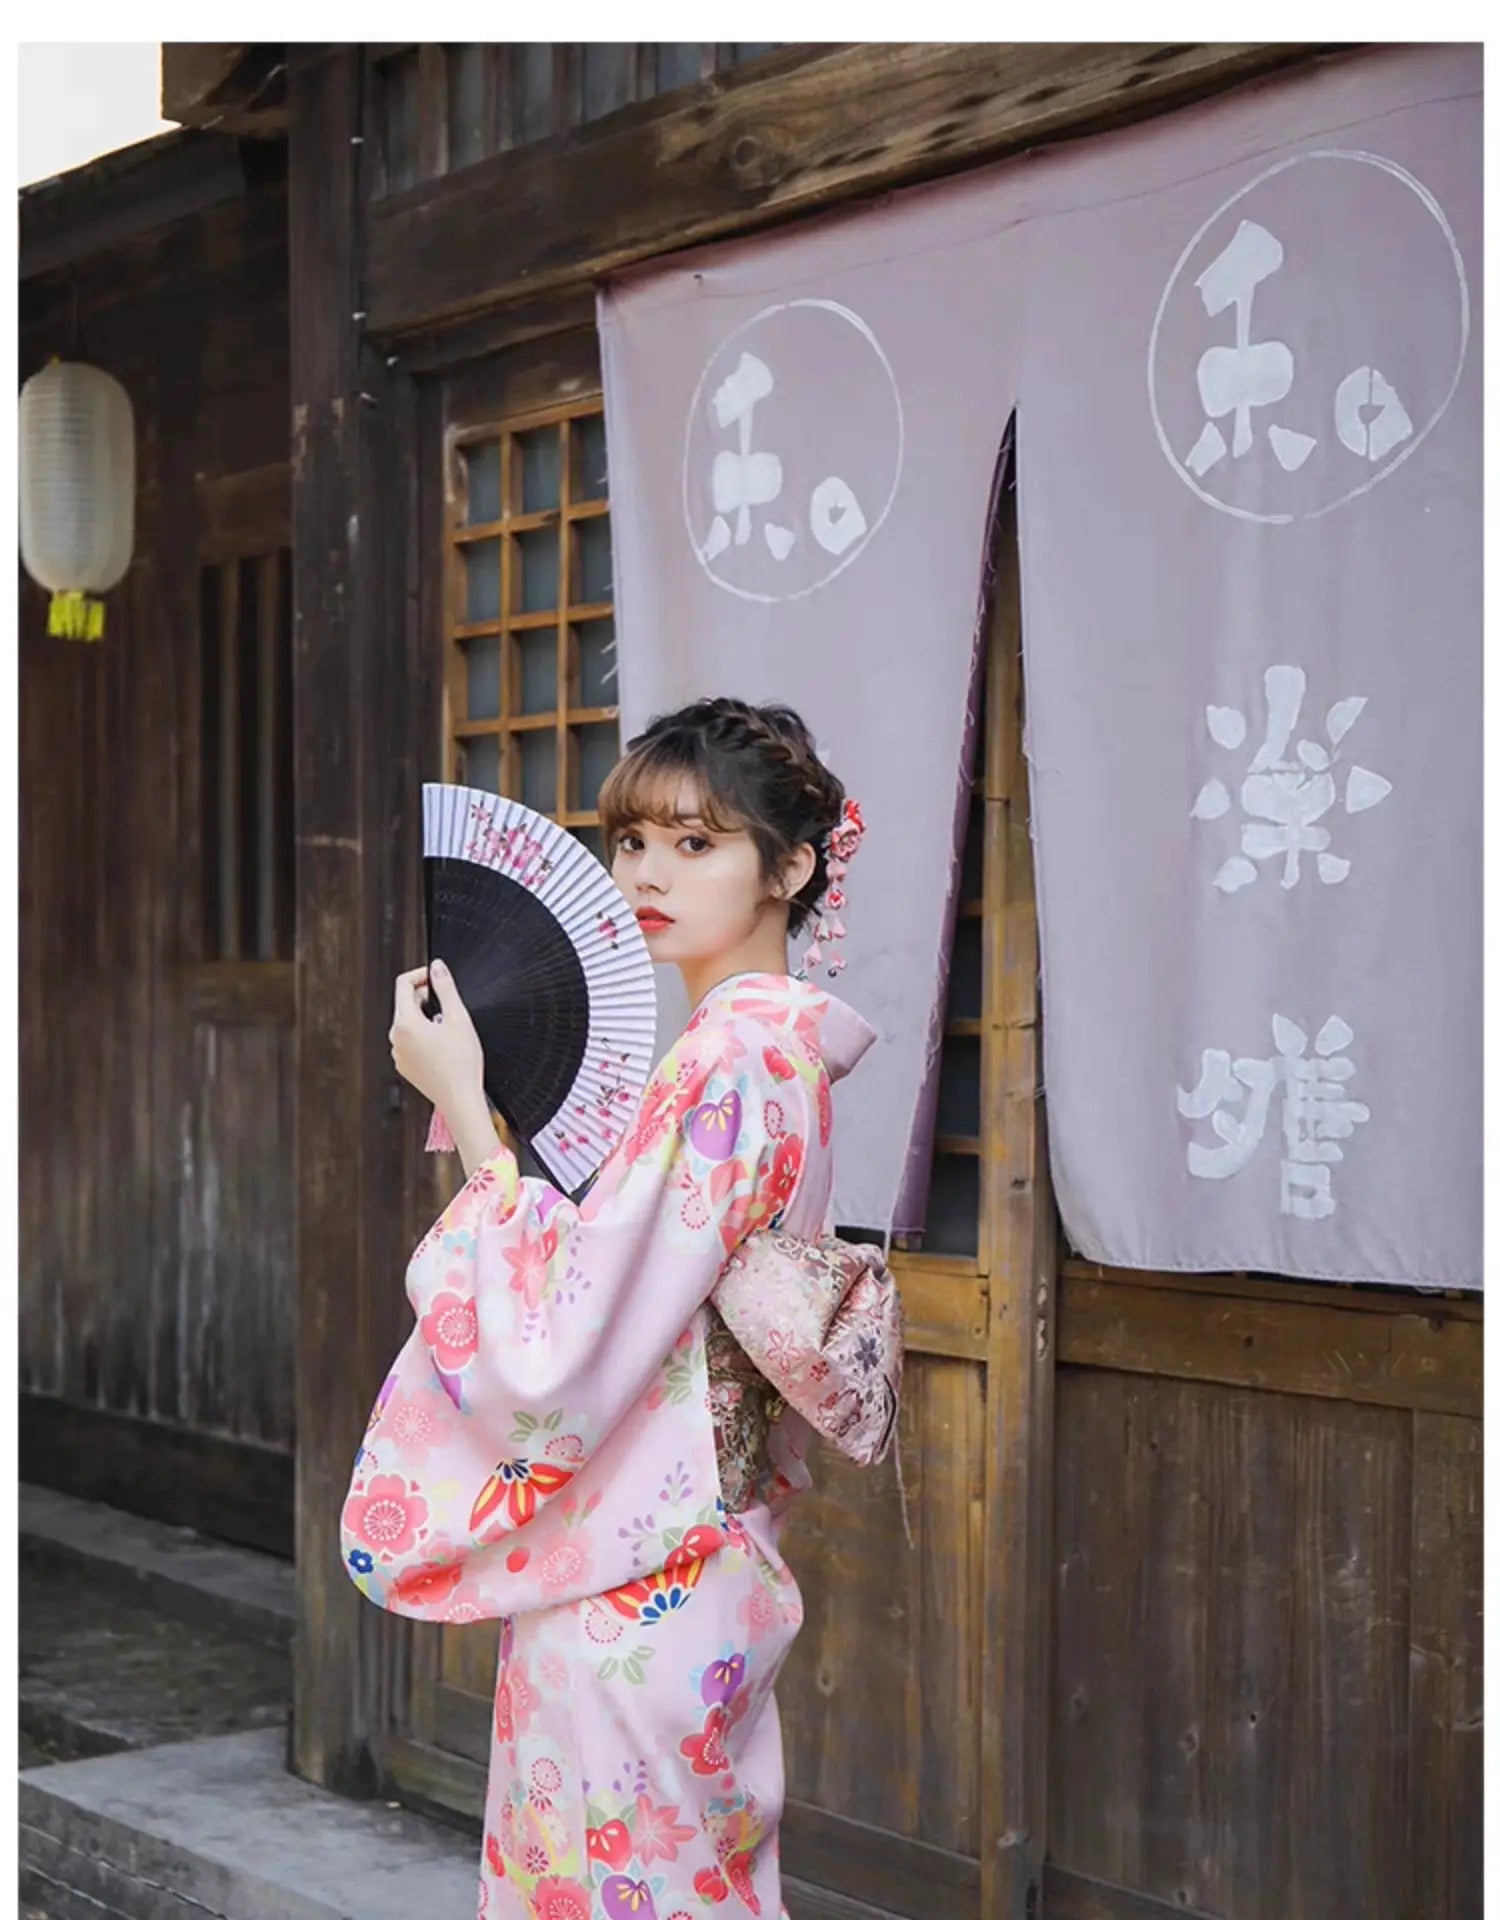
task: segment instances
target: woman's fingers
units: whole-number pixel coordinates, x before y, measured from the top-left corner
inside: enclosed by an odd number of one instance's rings
[[[395,982],[393,1016],[393,1028],[404,1020],[410,1020],[420,1015],[421,1009],[418,994],[428,986],[428,969],[424,966],[399,974]]]

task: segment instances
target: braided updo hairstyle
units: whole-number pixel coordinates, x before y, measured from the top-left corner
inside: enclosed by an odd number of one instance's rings
[[[678,777],[693,775],[705,823],[715,831],[747,830],[758,850],[763,881],[772,882],[799,844],[810,843],[817,859],[812,876],[789,903],[788,934],[798,935],[828,886],[829,834],[840,821],[845,798],[843,783],[819,760],[812,736],[799,714],[784,704],[757,706],[732,697],[703,699],[656,720],[634,739],[603,785],[598,804],[607,858],[612,859],[619,836],[638,820],[672,825],[671,806]]]

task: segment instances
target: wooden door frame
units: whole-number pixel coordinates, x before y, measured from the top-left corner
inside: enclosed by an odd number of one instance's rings
[[[985,1920],[1027,1920],[1038,1911],[1047,1845],[1046,1794],[1052,1591],[1051,1535],[1057,1234],[1040,1089],[1041,1021],[1038,933],[1024,727],[1016,467],[1013,438],[1007,480],[1001,499],[993,620],[995,657],[985,759],[985,970],[998,984],[984,1038],[983,1089],[998,1146],[983,1168],[989,1300],[986,1358],[985,1565],[981,1698],[980,1911]]]

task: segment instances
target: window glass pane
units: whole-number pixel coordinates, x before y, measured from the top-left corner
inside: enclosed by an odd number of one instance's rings
[[[729,65],[739,65],[774,51],[780,43],[735,43],[728,48]]]
[[[412,187],[417,179],[418,141],[418,53],[410,50],[386,62],[380,67],[381,119],[386,192],[393,193]]]
[[[514,736],[519,746],[521,798],[522,802],[540,812],[551,814],[557,810],[556,772],[556,733],[552,728],[523,731]]]
[[[573,423],[573,467],[572,484],[573,498],[577,501],[592,501],[606,498],[608,487],[604,420],[602,414],[583,417]]]
[[[463,450],[467,498],[466,524],[471,526],[494,523],[501,518],[501,479],[500,448],[497,442],[487,442]]]
[[[590,121],[628,104],[633,97],[633,69],[636,49],[634,43],[584,43],[582,65],[583,120]]]
[[[572,829],[574,836],[594,854],[601,864],[605,864],[602,830],[594,826],[586,826]]]
[[[606,617],[581,623],[573,630],[576,638],[581,704],[585,707],[613,706],[618,702],[614,620]]]
[[[291,643],[290,555],[285,550],[228,561],[200,571],[199,646],[200,650],[203,954],[208,959],[274,959],[291,955],[294,910],[292,814]]]
[[[934,1160],[925,1231],[921,1241],[922,1251],[972,1257],[978,1253],[979,1196],[979,1157],[938,1155]]]
[[[516,144],[526,144],[549,137],[553,127],[553,47],[549,44],[525,44],[511,47],[511,68],[513,88],[513,121]]]
[[[281,690],[277,723],[276,768],[278,800],[278,862],[276,883],[278,956],[287,960],[295,957],[295,840],[293,811],[294,782],[293,669],[293,575],[291,550],[281,550],[279,574],[278,666]]]
[[[519,655],[520,713],[529,714],[555,712],[557,689],[557,646],[555,629],[525,630],[513,635],[513,643]]]
[[[517,435],[521,477],[521,512],[528,514],[557,508],[560,503],[561,468],[561,434],[555,426]]]
[[[520,613],[554,610],[558,602],[559,572],[558,559],[559,539],[556,527],[547,527],[521,533],[515,536],[513,555],[518,571],[515,606]]]
[[[247,558],[238,564],[239,607],[237,626],[238,748],[239,790],[236,799],[239,817],[238,929],[240,955],[249,958],[263,958],[255,943],[257,872],[261,857],[259,811],[255,803],[255,783],[258,759],[257,694],[261,581],[259,564]]]
[[[938,1134],[976,1137],[980,1130],[981,1100],[981,1041],[976,1037],[948,1035],[944,1039],[941,1054],[936,1126]]]
[[[499,761],[499,739],[495,734],[465,740],[460,743],[458,777],[458,783],[498,793],[500,784]]]
[[[574,760],[577,781],[576,808],[581,812],[595,809],[600,788],[619,757],[619,730],[616,723],[610,722],[574,729]]]
[[[499,618],[501,604],[500,581],[500,546],[498,541],[484,541],[467,545],[461,550],[466,574],[464,603],[466,621],[471,623]]]
[[[611,540],[609,520],[606,516],[574,523],[577,581],[575,598],[579,604],[593,604],[610,601],[613,597]]]
[[[467,705],[464,717],[470,719],[494,719],[500,716],[500,640],[495,637],[467,643],[464,648],[467,671]]]
[[[489,53],[487,46],[472,44],[449,46],[447,54],[450,167],[467,166],[482,157],[485,151],[485,116],[486,70]]]
[[[228,773],[221,752],[221,716],[224,693],[221,683],[221,609],[222,587],[219,567],[209,566],[200,570],[200,788],[202,815],[201,836],[203,859],[203,945],[206,958],[221,958],[234,951],[232,915],[227,917],[222,897],[225,878],[220,842],[223,786]]]
[[[699,43],[658,43],[656,50],[656,86],[658,92],[666,92],[697,82],[701,76],[702,48]]]
[[[948,992],[948,1018],[953,1019],[980,1019],[983,1012],[983,921],[977,918],[963,918],[956,922]]]

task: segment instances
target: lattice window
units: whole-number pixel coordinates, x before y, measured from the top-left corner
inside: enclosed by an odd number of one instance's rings
[[[600,786],[619,755],[612,560],[602,400],[595,398],[455,433],[450,441],[446,600],[450,639],[445,680],[450,778],[514,797],[560,821],[603,859],[596,804]]]
[[[200,569],[201,785],[203,872],[203,953],[211,961],[292,960],[294,948],[294,896],[291,555],[285,549],[251,557],[227,559]]]
[[[381,48],[375,60],[377,193],[397,193],[495,154],[527,146],[599,120],[631,104],[667,94],[776,51],[780,43],[472,43]]]

